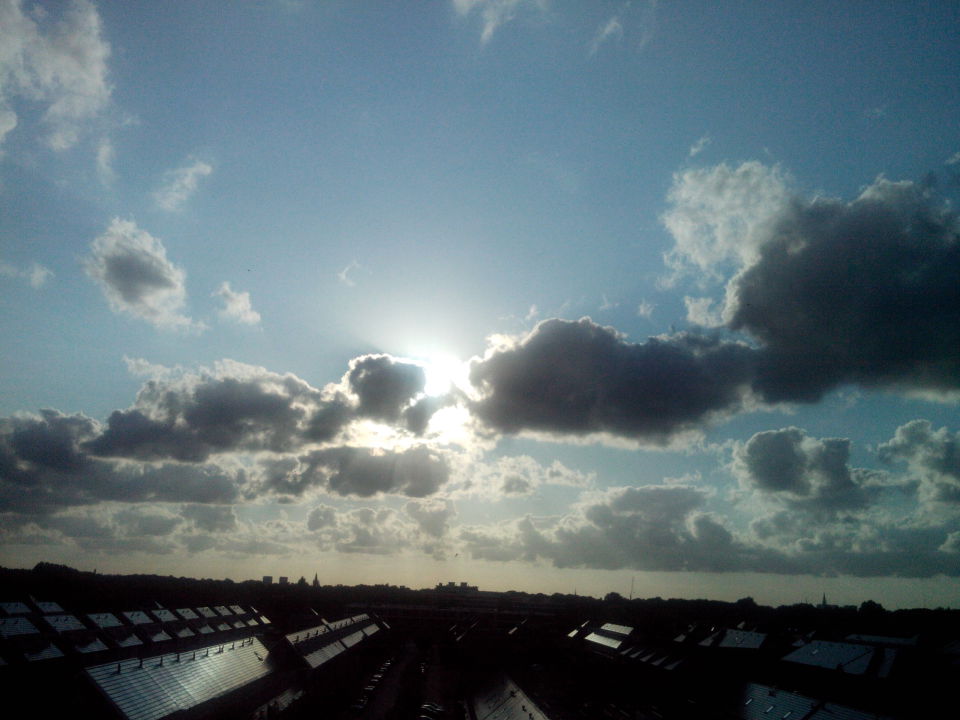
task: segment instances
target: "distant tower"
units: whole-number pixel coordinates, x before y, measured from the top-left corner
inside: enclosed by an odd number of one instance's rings
[[[827,607],[827,601],[825,593],[823,593],[821,605],[822,609]]]
[[[319,574],[315,573],[315,576],[312,582],[312,586],[315,588],[319,587],[318,575]]]

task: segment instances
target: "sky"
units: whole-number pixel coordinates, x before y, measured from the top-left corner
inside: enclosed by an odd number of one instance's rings
[[[132,2],[0,2],[0,565],[27,568],[43,560],[101,572],[144,572],[201,577],[319,576],[322,583],[390,583],[424,588],[453,579],[493,590],[803,602],[960,607],[960,7],[954,3],[580,2],[557,0]]]

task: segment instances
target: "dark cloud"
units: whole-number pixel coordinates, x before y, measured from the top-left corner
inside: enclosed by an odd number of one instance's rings
[[[174,459],[183,462],[203,462],[215,453],[266,450],[280,453],[295,450],[306,442],[333,439],[351,417],[342,400],[329,397],[293,375],[281,375],[258,368],[228,364],[217,373],[149,381],[141,389],[132,408],[111,413],[105,431],[98,437],[85,443],[84,449],[92,454],[105,457],[124,457],[142,460]]]
[[[769,400],[814,400],[841,383],[932,389],[960,388],[960,225],[948,208],[934,204],[925,188],[910,182],[895,183],[879,179],[851,203],[830,199],[790,203],[759,248],[758,258],[735,277],[728,288],[728,327],[748,333],[762,343],[756,386]]]
[[[771,565],[770,553],[758,548],[751,549],[737,540],[718,518],[701,510],[707,496],[705,491],[684,485],[661,485],[610,489],[582,505],[573,513],[551,521],[526,518],[494,528],[464,528],[459,536],[474,558],[493,560],[548,560],[558,567],[581,567],[609,569],[717,571],[740,569],[758,570]]]
[[[336,523],[336,512],[335,508],[325,505],[320,505],[311,509],[307,519],[307,530],[313,531],[328,527],[333,527]]]
[[[838,386],[849,383],[927,393],[960,389],[960,227],[956,215],[920,184],[878,180],[850,203],[824,197],[808,202],[788,192],[781,175],[754,163],[732,171],[724,166],[710,172],[685,174],[670,195],[677,206],[665,219],[678,242],[668,259],[676,268],[686,263],[708,274],[714,267],[733,268],[717,322],[751,339],[752,345],[683,332],[632,345],[616,332],[585,319],[575,322],[544,320],[526,337],[499,345],[473,364],[471,379],[481,393],[471,408],[484,423],[502,432],[536,431],[577,435],[601,433],[660,442],[718,416],[742,410],[748,398],[758,402],[812,402]],[[697,317],[708,317],[709,299],[687,298]]]
[[[199,531],[211,533],[219,533],[233,531],[237,526],[237,518],[231,505],[194,504],[185,506],[181,511],[182,517],[191,523]]]
[[[429,536],[439,538],[445,536],[449,530],[449,522],[456,514],[453,503],[448,500],[433,499],[420,501],[415,500],[407,502],[404,507],[405,513],[416,521],[421,532]]]
[[[423,497],[434,494],[449,478],[449,466],[443,457],[425,446],[421,445],[404,450],[394,451],[346,446],[317,450],[297,458],[285,458],[264,463],[262,480],[253,493],[270,492],[281,495],[298,496],[313,486],[341,495],[371,496],[380,493],[402,494],[412,497]]]
[[[607,433],[665,443],[671,435],[695,428],[711,416],[733,412],[742,408],[753,375],[752,350],[746,345],[686,333],[666,338],[651,338],[643,344],[630,344],[613,329],[597,325],[587,318],[574,322],[555,319],[542,322],[523,339],[490,352],[471,367],[471,380],[483,395],[471,406],[474,413],[487,424],[503,432],[534,431],[575,434]]]
[[[869,503],[868,494],[860,484],[861,472],[849,467],[850,440],[837,438],[825,439],[810,438],[802,429],[792,427],[779,430],[761,432],[754,435],[734,452],[734,471],[744,488],[755,490],[799,508],[830,513],[840,510],[864,507]]]
[[[400,417],[402,412],[418,394],[423,392],[426,381],[424,369],[418,365],[397,360],[388,355],[368,355],[352,359],[346,378],[350,388],[359,400],[357,411],[358,415],[395,423]]]
[[[95,421],[82,415],[65,415],[54,410],[45,410],[38,416],[23,415],[0,419],[0,510],[28,514],[43,514],[59,508],[107,501],[134,502],[157,501],[167,502],[228,503],[237,498],[239,485],[246,480],[241,473],[230,473],[215,465],[189,466],[162,464],[125,463],[99,459],[84,453],[83,446],[101,430]]]

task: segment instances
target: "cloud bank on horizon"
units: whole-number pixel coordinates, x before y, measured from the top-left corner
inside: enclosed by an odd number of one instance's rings
[[[122,20],[83,0],[58,9],[2,0],[0,50],[0,142],[5,142],[4,175],[23,173],[29,135],[62,157],[91,144],[87,165],[105,197],[77,224],[68,259],[57,245],[40,243],[36,258],[7,242],[0,277],[11,297],[67,292],[92,322],[111,322],[101,341],[143,384],[105,412],[62,410],[90,397],[76,374],[55,384],[64,399],[0,416],[0,541],[7,564],[26,547],[71,557],[135,552],[138,557],[280,559],[319,553],[525,564],[532,568],[874,577],[960,578],[960,427],[947,421],[960,401],[960,221],[952,205],[951,147],[940,148],[947,164],[920,180],[876,178],[847,197],[803,191],[785,163],[720,160],[725,132],[688,134],[659,174],[663,190],[646,209],[664,242],[627,250],[620,242],[566,259],[562,271],[577,267],[602,304],[593,309],[574,299],[547,311],[562,289],[538,249],[517,284],[536,305],[507,290],[517,312],[475,334],[476,355],[458,363],[333,330],[311,350],[298,340],[312,324],[361,327],[378,307],[404,303],[429,326],[416,293],[444,293],[431,311],[455,315],[483,266],[446,263],[446,246],[420,251],[388,236],[375,245],[291,235],[306,216],[294,192],[216,211],[239,180],[229,138],[181,139],[177,146],[213,148],[176,163],[157,155],[138,168],[134,140],[114,141],[148,120],[123,125],[111,98],[125,85]],[[517,35],[574,22],[564,7],[520,0],[454,0],[450,32],[472,28],[472,63],[493,63]],[[638,62],[679,19],[653,3],[606,7],[583,16],[579,63]],[[603,286],[640,255],[644,269],[620,289]],[[95,386],[109,383],[85,349],[76,354]],[[367,133],[380,122],[374,102],[354,127]],[[25,212],[3,234],[23,233],[36,219]],[[586,202],[583,165],[570,207]],[[844,397],[846,429],[830,419]],[[139,191],[116,187],[141,172]],[[323,202],[350,204],[329,187]],[[294,225],[277,225],[281,208],[290,210]],[[244,223],[271,240],[250,238]],[[392,204],[376,222],[396,218]],[[526,249],[514,250],[519,274]],[[19,305],[4,303],[8,323]]]

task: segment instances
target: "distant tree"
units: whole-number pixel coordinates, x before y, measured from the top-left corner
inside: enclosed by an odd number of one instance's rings
[[[859,613],[863,615],[878,615],[886,612],[882,605],[872,600],[866,600],[859,606]]]
[[[616,592],[610,592],[604,596],[604,602],[609,603],[616,603],[623,602],[624,598],[620,594]]]
[[[297,586],[302,587],[307,587],[308,585],[307,581],[304,576],[301,576],[297,582]]]

